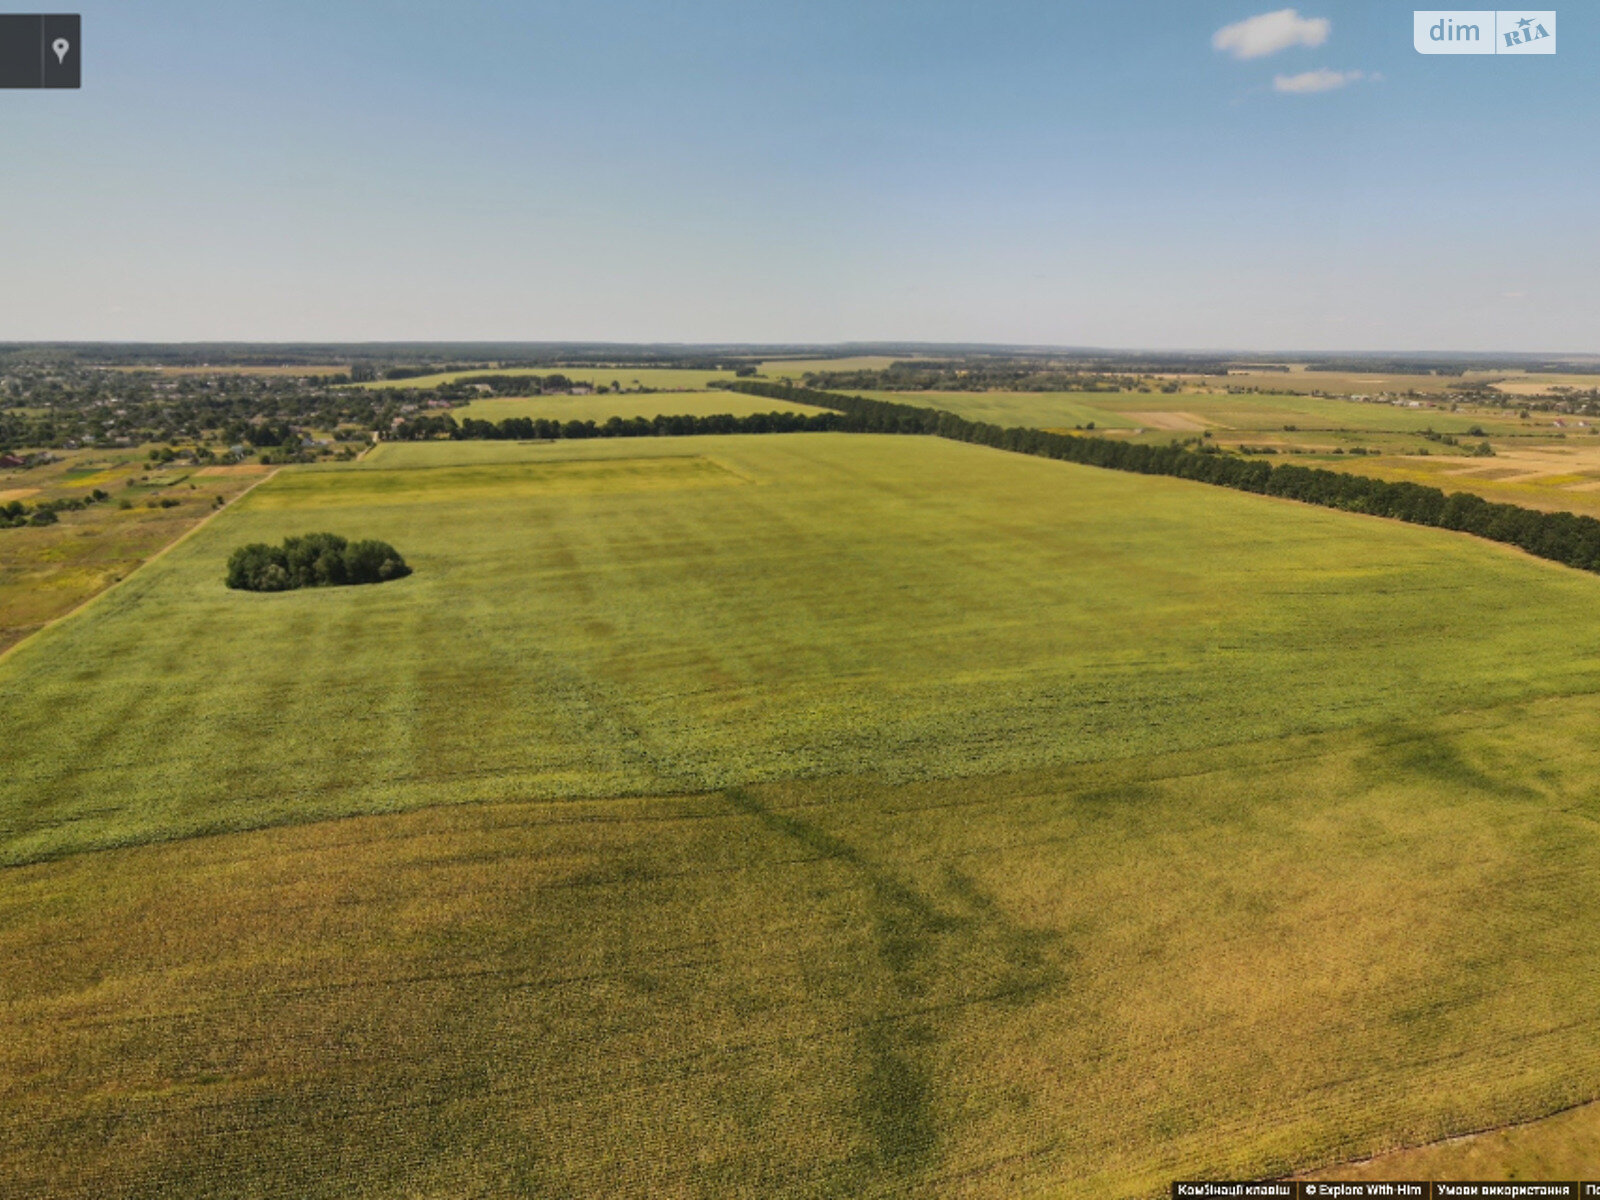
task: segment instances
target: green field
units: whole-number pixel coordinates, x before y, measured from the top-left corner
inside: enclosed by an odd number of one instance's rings
[[[564,443],[389,443],[355,465],[287,469],[125,583],[0,661],[0,863],[0,1182],[21,1195],[106,1196],[805,1195],[1154,1196],[1178,1175],[1286,1173],[1548,1112],[1600,1094],[1598,963],[1600,580],[1456,535],[1161,478],[1118,474],[927,438],[799,434]],[[221,586],[231,547],[319,529],[392,541],[416,574],[377,587],[256,595]]]
[[[1600,682],[1600,629],[1584,629],[1600,583],[1469,540],[1207,489],[1049,463],[940,441],[835,434],[469,447],[437,442],[384,448],[432,470],[383,469],[396,460],[285,472],[182,547],[98,602],[94,618],[59,628],[18,654],[0,677],[19,761],[0,785],[0,860],[12,861],[187,832],[437,802],[714,788],[768,779],[867,772],[899,779],[1009,771],[1234,742],[1413,716],[1420,695],[1442,708],[1591,688]],[[222,587],[220,565],[233,545],[324,528],[400,546],[417,575],[380,588],[245,597]],[[1505,627],[1508,610],[1536,610],[1541,620]],[[1571,627],[1577,640],[1550,641],[1548,627]]]

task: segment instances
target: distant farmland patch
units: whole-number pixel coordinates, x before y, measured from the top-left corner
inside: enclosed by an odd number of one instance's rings
[[[509,418],[523,417],[539,419],[604,421],[614,416],[629,420],[636,417],[652,418],[658,415],[680,415],[703,416],[722,414],[741,416],[775,411],[813,413],[822,411],[807,405],[725,391],[702,393],[661,393],[644,395],[550,396],[477,400],[450,410],[452,416],[459,421],[471,418],[496,422]]]
[[[1123,414],[1143,426],[1157,429],[1190,432],[1196,432],[1209,428],[1205,419],[1190,413],[1178,411],[1137,411],[1129,410]]]
[[[614,383],[627,392],[642,389],[665,392],[706,390],[712,380],[731,380],[737,377],[734,370],[639,367],[591,367],[551,365],[529,368],[491,368],[433,374],[393,380],[382,380],[356,385],[367,388],[433,388],[442,383],[469,381],[475,376],[547,376],[559,374],[581,384],[610,387]]]
[[[195,473],[197,477],[215,477],[248,476],[262,475],[270,472],[273,468],[269,466],[257,463],[241,463],[236,465],[220,466],[208,466],[199,468]]]

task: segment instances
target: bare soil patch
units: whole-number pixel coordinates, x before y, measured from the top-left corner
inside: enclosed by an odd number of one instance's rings
[[[1203,418],[1191,413],[1171,411],[1139,412],[1129,411],[1124,415],[1149,428],[1164,430],[1192,432],[1202,431],[1209,426]]]
[[[266,474],[273,469],[269,465],[258,464],[242,464],[226,466],[212,466],[199,469],[196,473],[197,476],[245,476]]]

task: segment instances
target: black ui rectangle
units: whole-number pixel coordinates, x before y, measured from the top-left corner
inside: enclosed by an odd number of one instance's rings
[[[81,17],[76,14],[0,14],[0,88],[79,88],[81,84]]]

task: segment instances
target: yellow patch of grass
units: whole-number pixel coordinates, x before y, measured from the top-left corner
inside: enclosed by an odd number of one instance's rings
[[[901,785],[865,778],[802,780],[669,797],[459,806],[160,844],[8,869],[0,885],[0,1179],[12,1192],[67,1197],[463,1194],[509,1178],[534,1195],[881,1194],[1156,1196],[1172,1177],[1273,1175],[1547,1111],[1600,1092],[1600,1045],[1593,1036],[1588,964],[1600,960],[1600,840],[1592,796],[1592,697],[1118,763]]]
[[[232,465],[216,465],[201,468],[195,473],[197,477],[206,477],[225,478],[241,476],[258,476],[270,472],[273,468],[265,464],[253,463],[241,463]]]
[[[379,505],[470,502],[475,499],[503,500],[551,495],[664,491],[739,485],[748,481],[706,455],[677,455],[645,458],[547,460],[499,466],[441,466],[423,470],[303,472],[287,476],[280,485],[261,491],[248,502],[257,510],[348,508]]]
[[[1324,1180],[1564,1180],[1588,1178],[1600,1158],[1600,1103],[1588,1103],[1536,1120],[1445,1139],[1425,1145],[1402,1149],[1308,1174],[1304,1178]]]

